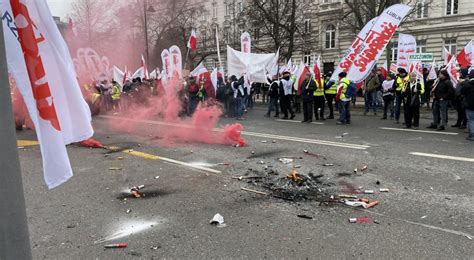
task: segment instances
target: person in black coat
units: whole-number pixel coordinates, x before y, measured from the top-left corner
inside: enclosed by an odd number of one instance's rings
[[[419,125],[420,114],[421,96],[422,87],[415,73],[411,73],[410,76],[410,81],[407,86],[401,94],[406,98],[405,116],[406,115],[405,119],[406,123],[406,128],[411,128],[412,126],[416,129],[418,129]]]
[[[463,106],[465,109],[467,120],[469,136],[468,135],[467,140],[472,141],[474,141],[474,69],[469,72],[468,80],[466,80],[461,84],[459,92],[463,97]]]
[[[310,123],[312,122],[312,118],[313,96],[315,90],[317,89],[315,81],[312,78],[312,74],[310,73],[306,73],[305,78],[305,79],[300,87],[301,89],[301,96],[303,101],[303,105],[304,119],[301,123]]]
[[[270,117],[272,111],[275,110],[275,117],[279,117],[279,111],[280,111],[279,107],[279,103],[280,91],[279,93],[280,85],[280,81],[279,81],[277,76],[273,76],[272,81],[268,90],[268,99],[269,101],[268,106],[268,110],[265,116]]]
[[[444,131],[447,124],[448,108],[449,102],[453,99],[454,95],[454,88],[447,70],[441,70],[439,73],[438,78],[433,87],[432,94],[434,96],[432,108],[433,114],[433,121],[431,125],[426,128],[436,129],[439,131]]]

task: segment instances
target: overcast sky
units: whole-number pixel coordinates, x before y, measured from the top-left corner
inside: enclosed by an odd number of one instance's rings
[[[71,8],[72,2],[75,0],[47,0],[48,3],[50,7],[53,16],[59,16],[62,18],[64,18],[67,14],[71,12]]]

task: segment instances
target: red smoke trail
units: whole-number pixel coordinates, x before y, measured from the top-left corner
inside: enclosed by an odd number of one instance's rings
[[[163,125],[151,125],[146,127],[142,124],[135,123],[135,121],[111,119],[108,123],[111,129],[118,131],[124,131],[139,135],[145,134],[156,137],[161,145],[170,146],[177,143],[198,143],[215,144],[236,145],[243,146],[247,143],[241,136],[241,131],[245,128],[240,124],[234,124],[226,125],[221,129],[215,129],[218,124],[220,116],[223,114],[221,106],[217,104],[212,100],[200,104],[191,118],[180,117],[180,113],[184,110],[183,103],[180,96],[183,92],[183,85],[179,82],[175,80],[170,82],[164,93],[148,98],[146,104],[135,104],[120,112],[121,117],[129,118],[133,120],[156,120],[165,124]]]

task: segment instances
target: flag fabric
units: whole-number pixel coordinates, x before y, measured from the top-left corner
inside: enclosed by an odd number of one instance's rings
[[[118,68],[119,67],[113,66],[113,67],[113,80],[119,84],[119,85],[123,87],[124,81],[125,83],[126,73],[122,71]]]
[[[392,74],[396,75],[397,73],[398,68],[396,64],[395,63],[391,63],[389,70]]]
[[[450,77],[454,87],[456,88],[458,83],[459,79],[456,66],[456,62],[457,60],[455,56],[453,56],[449,62],[446,67],[446,69]]]
[[[140,78],[142,80],[144,77],[145,79],[144,67],[141,67],[135,71],[132,75],[132,79]]]
[[[161,54],[162,63],[163,69],[166,73],[164,75],[170,76],[169,72],[171,71],[171,67],[170,54],[168,49],[164,49]]]
[[[331,78],[334,82],[338,82],[338,75],[342,72],[348,72],[353,63],[354,60],[362,45],[362,44],[367,37],[370,30],[371,30],[378,18],[377,16],[370,21],[366,24],[356,37],[353,43],[345,53],[342,59],[337,66],[334,71]]]
[[[461,51],[458,55],[457,57],[457,61],[461,66],[461,68],[468,68],[474,65],[474,52],[473,41],[471,40]]]
[[[452,58],[452,54],[445,48],[447,47],[443,47],[443,51],[444,65],[447,65],[450,61]]]
[[[73,33],[71,34],[75,37],[79,36],[78,35],[77,29],[74,22],[72,18],[69,18],[68,21],[68,30]]]
[[[251,53],[251,41],[250,34],[247,32],[243,32],[241,36],[241,52],[246,53]]]
[[[279,58],[279,48],[276,52],[272,62],[272,67],[270,71],[269,72],[270,78],[274,76],[278,76]]]
[[[399,68],[403,68],[407,70],[409,69],[410,63],[409,59],[409,55],[417,53],[416,52],[416,45],[417,47],[416,39],[414,36],[407,34],[399,33],[398,45],[397,56],[397,67]]]
[[[320,87],[324,86],[324,80],[321,75],[321,55],[319,55],[313,66],[313,71],[314,79],[316,80],[318,87]]]
[[[296,73],[297,77],[296,82],[297,84],[294,85],[295,89],[296,87],[297,95],[300,95],[301,93],[301,88],[304,86],[302,86],[305,79],[305,75],[308,73],[310,73],[310,69],[305,65],[303,61],[301,61],[301,62]]]
[[[204,78],[210,78],[210,74],[206,67],[204,65],[202,61],[194,70],[190,72],[190,76],[194,77],[195,78],[197,83],[201,81]]]
[[[223,68],[222,67],[222,63],[220,49],[219,35],[217,25],[215,30],[216,41],[217,55],[218,57],[219,67]]]
[[[144,79],[147,80],[150,78],[147,65],[144,57],[142,53],[141,60],[143,71]]]
[[[191,32],[190,38],[189,38],[188,42],[187,47],[193,51],[196,51],[197,47],[197,35],[195,30],[193,29]]]
[[[417,80],[422,84],[424,84],[423,69],[423,67],[420,61],[415,61],[417,62],[412,62],[410,65],[410,73],[415,73],[416,77],[417,75]]]
[[[435,80],[437,78],[436,69],[435,71],[436,65],[435,60],[433,60],[433,61],[430,68],[428,73],[427,80]]]
[[[12,21],[16,21],[16,29],[9,23],[3,22],[8,65],[9,71],[13,76],[28,108],[30,116],[35,126],[36,133],[39,141],[43,164],[44,178],[49,189],[55,188],[70,179],[73,174],[66,147],[70,143],[80,142],[89,138],[93,135],[90,110],[82,95],[80,87],[76,78],[73,62],[66,44],[55,23],[46,0],[27,1],[21,0],[0,1],[0,8],[4,17],[9,16]]]
[[[274,59],[275,55],[274,53],[266,54],[244,53],[235,50],[228,46],[227,47],[227,63],[228,75],[230,76],[234,75],[238,77],[242,76],[248,72],[252,81],[258,83],[267,83],[267,79],[266,72],[272,69],[272,62]]]
[[[384,63],[380,68],[381,72],[383,77],[386,79],[388,74],[388,64],[386,59]]]
[[[174,45],[169,48],[171,66],[170,77],[173,77],[177,75],[180,80],[182,77],[182,72],[183,68],[182,63],[182,57],[181,52],[178,46]]]
[[[396,31],[399,25],[412,8],[410,6],[402,4],[396,4],[387,8],[379,17],[372,28],[369,32],[367,37],[362,44],[358,53],[354,60],[354,61],[348,72],[348,79],[357,83],[362,82],[369,74],[377,62]]]

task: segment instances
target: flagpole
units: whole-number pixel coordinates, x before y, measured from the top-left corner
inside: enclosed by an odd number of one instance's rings
[[[190,48],[188,46],[187,51],[187,53],[185,59],[184,67],[186,70],[187,60],[188,62],[188,57],[190,52]]]
[[[0,140],[0,168],[2,172],[0,175],[0,189],[2,193],[0,200],[0,259],[31,259],[31,250],[26,211],[23,187],[18,152],[16,145],[16,137],[13,118],[10,88],[9,87],[7,63],[3,30],[3,26],[0,26],[0,112],[0,133],[2,133]]]

